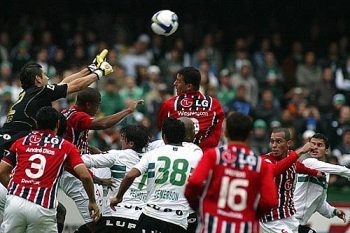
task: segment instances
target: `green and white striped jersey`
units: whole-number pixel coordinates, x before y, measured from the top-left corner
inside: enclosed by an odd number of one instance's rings
[[[142,173],[147,175],[147,192],[148,190],[147,204],[144,208],[143,213],[151,217],[155,218],[178,225],[186,229],[188,224],[187,219],[190,209],[187,201],[184,195],[184,191],[188,178],[203,154],[194,152],[194,150],[188,147],[168,144],[155,149],[144,154],[139,163],[134,167]]]
[[[131,149],[126,149],[124,150],[111,150],[106,153],[99,154],[93,155],[83,155],[82,158],[84,162],[87,167],[93,167],[98,168],[109,167],[111,171],[111,175],[115,182],[116,187],[109,191],[107,197],[108,203],[107,209],[103,215],[106,216],[113,216],[131,219],[138,220],[146,201],[147,194],[146,185],[146,176],[136,178],[134,182],[124,195],[123,201],[116,206],[116,211],[113,211],[109,206],[109,201],[110,197],[115,197],[118,191],[120,184],[126,173],[140,161],[142,154],[138,153]]]

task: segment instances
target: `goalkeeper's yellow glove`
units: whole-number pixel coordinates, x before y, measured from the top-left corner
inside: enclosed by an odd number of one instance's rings
[[[89,68],[90,72],[94,72],[96,69],[100,67],[102,63],[106,61],[106,57],[108,53],[108,50],[106,49],[104,49],[101,53],[96,56],[93,61],[88,67],[88,70]]]
[[[105,61],[101,63],[99,68],[98,68],[93,71],[92,72],[96,74],[99,80],[102,77],[106,76],[113,72],[113,68],[112,67],[108,62]]]

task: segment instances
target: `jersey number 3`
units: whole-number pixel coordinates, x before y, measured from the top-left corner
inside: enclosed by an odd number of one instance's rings
[[[241,211],[247,208],[247,191],[246,189],[249,185],[249,180],[243,179],[234,179],[230,181],[230,177],[224,176],[222,179],[222,181],[218,203],[218,207],[221,208],[226,208],[226,204],[231,210],[236,211]]]
[[[30,156],[28,160],[29,162],[30,160],[31,164],[30,168],[25,169],[25,172],[28,177],[34,179],[40,178],[43,175],[46,163],[46,159],[43,155],[39,154],[35,154],[31,156]],[[37,161],[34,161],[35,160]]]

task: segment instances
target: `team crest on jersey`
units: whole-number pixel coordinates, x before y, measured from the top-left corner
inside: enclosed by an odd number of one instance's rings
[[[290,180],[288,180],[284,183],[286,184],[284,185],[286,190],[291,190],[293,186],[293,185]]]
[[[185,108],[188,108],[192,106],[193,104],[193,100],[189,98],[185,98],[180,101],[180,105]]]
[[[29,138],[29,142],[35,144],[39,143],[41,139],[41,136],[33,134],[33,136],[32,134]]]
[[[231,153],[227,151],[223,151],[225,152],[222,152],[222,158],[225,162],[230,163],[231,163],[235,162],[237,157],[235,156]]]

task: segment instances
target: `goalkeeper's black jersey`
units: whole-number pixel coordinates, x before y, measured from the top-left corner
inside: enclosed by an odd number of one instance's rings
[[[66,97],[67,93],[67,84],[61,85],[53,85],[49,84],[43,87],[33,87],[28,89],[21,92],[18,99],[9,110],[6,121],[3,127],[0,131],[4,131],[10,134],[22,131],[30,131],[36,128],[35,116],[39,109],[45,106],[51,106],[51,102],[56,100],[62,98]]]

